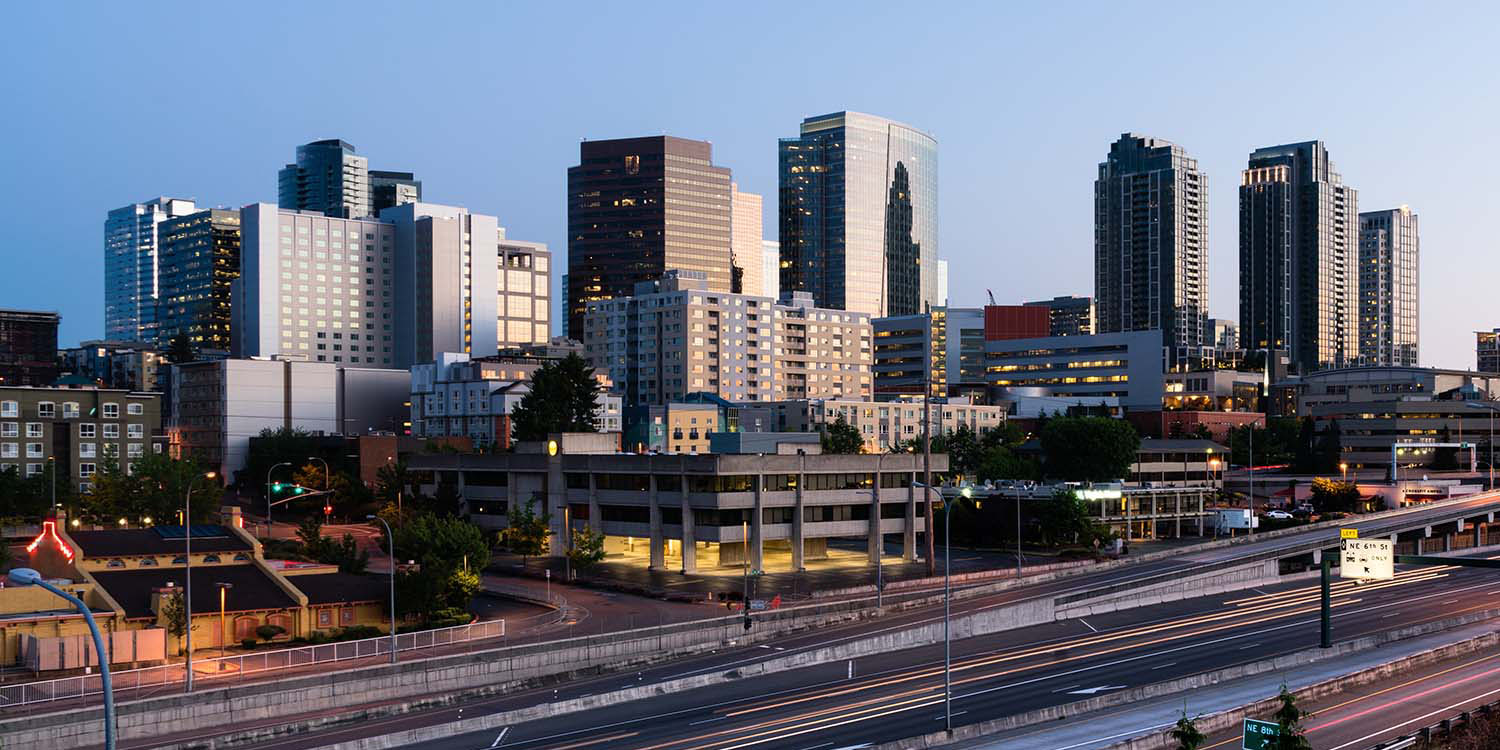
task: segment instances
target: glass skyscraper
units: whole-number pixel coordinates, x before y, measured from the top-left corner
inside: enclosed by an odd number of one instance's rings
[[[1360,364],[1384,366],[1418,366],[1419,254],[1418,216],[1405,205],[1395,209],[1360,213],[1359,284]]]
[[[1294,366],[1302,372],[1357,363],[1359,357],[1357,191],[1343,184],[1321,140],[1263,148],[1252,152],[1240,186],[1240,347],[1250,350],[1286,350]]]
[[[159,225],[169,219],[186,215],[197,210],[193,200],[160,197],[152,200],[128,205],[109,212],[104,227],[105,336],[110,340],[154,342],[155,337],[159,284],[158,243]]]
[[[804,119],[798,137],[779,140],[779,194],[780,290],[809,292],[820,307],[864,312],[876,316],[917,314],[926,303],[937,301],[937,143],[930,135],[901,123],[857,112],[840,112]]]
[[[231,346],[231,285],[240,273],[240,214],[239,210],[209,209],[163,222],[160,227],[160,284],[156,346],[167,349],[173,338],[179,335],[187,336],[194,349],[228,352]]]
[[[313,211],[340,218],[362,218],[374,215],[368,160],[358,155],[353,145],[338,139],[328,139],[297,146],[295,163],[286,165],[278,174],[278,203],[280,208]]]

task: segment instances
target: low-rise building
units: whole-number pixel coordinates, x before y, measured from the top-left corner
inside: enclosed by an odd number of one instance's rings
[[[19,386],[23,385],[44,386],[51,385],[59,375],[57,356],[57,333],[61,318],[57,313],[8,309],[0,309],[0,386]]]
[[[638,452],[691,453],[705,453],[711,451],[710,436],[716,433],[736,433],[739,429],[739,407],[710,393],[697,392],[688,394],[680,401],[662,405],[644,405],[625,408],[623,443],[626,449]]]
[[[767,404],[740,404],[739,427],[744,432],[821,432],[842,418],[863,436],[865,451],[871,453],[885,452],[907,441],[921,438],[923,426],[921,399],[880,402],[826,399],[791,400]],[[965,397],[929,400],[928,427],[932,436],[949,435],[964,426],[976,433],[983,433],[1004,426],[1007,416],[1005,406],[977,404]]]
[[[637,562],[652,569],[691,572],[704,568],[740,565],[746,560],[758,570],[804,570],[807,560],[838,557],[874,565],[886,534],[900,539],[903,559],[918,558],[917,535],[925,529],[925,498],[920,486],[922,455],[825,455],[789,453],[644,455],[619,453],[611,435],[561,434],[542,445],[520,443],[513,453],[473,455],[434,454],[412,457],[409,468],[425,475],[431,489],[439,482],[455,482],[473,519],[484,527],[504,528],[508,509],[531,503],[550,514],[553,543],[548,552],[555,556],[566,555],[567,529],[589,528],[605,534],[605,548],[610,558]],[[933,454],[930,468],[940,474],[948,470],[947,455]],[[847,552],[831,540],[858,540],[860,552]]]
[[[1166,354],[1159,329],[1078,336],[1014,339],[990,339],[986,341],[988,379],[997,399],[1005,399],[1008,393],[1020,389],[1020,394],[1071,397],[1116,397],[1123,408],[1153,410],[1162,408]]]
[[[123,341],[91,340],[82,342],[79,346],[62,350],[61,355],[64,372],[94,381],[105,387],[141,391],[161,392],[160,371],[168,365],[154,345],[141,342]]]
[[[429,438],[464,436],[470,438],[476,447],[508,449],[511,443],[511,412],[530,391],[529,381],[534,373],[553,357],[514,354],[472,358],[465,353],[442,353],[435,362],[415,365],[411,369],[411,391],[409,395],[411,433],[414,437]],[[621,398],[607,391],[607,380],[600,376],[601,389],[596,399],[595,426],[599,431],[620,432],[622,428]]]
[[[0,471],[13,469],[28,477],[44,474],[48,462],[56,462],[58,472],[68,478],[81,492],[90,490],[94,476],[111,457],[125,466],[151,452],[161,452],[164,447],[160,394],[82,386],[78,387],[0,387]]]
[[[1476,331],[1476,370],[1483,373],[1500,373],[1500,327],[1491,331]]]
[[[1047,300],[1025,302],[1025,306],[1044,307],[1049,310],[1049,336],[1089,335],[1095,332],[1095,307],[1093,298],[1078,296],[1060,296]]]
[[[974,393],[982,395],[985,390],[984,310],[980,308],[960,308],[938,307],[926,313],[875,319],[872,324],[874,333],[874,390],[877,401],[922,394],[924,384],[929,385],[928,395],[936,397]]]

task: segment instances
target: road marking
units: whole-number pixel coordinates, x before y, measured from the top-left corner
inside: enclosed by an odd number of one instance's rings
[[[1239,647],[1240,648],[1236,650],[1244,650],[1254,648],[1260,645],[1258,642]]]
[[[499,747],[502,742],[508,733],[510,727],[505,727],[500,732],[490,746],[491,749]]]
[[[1387,619],[1393,617],[1400,616],[1401,612],[1392,612],[1394,613],[1387,614],[1382,616],[1381,619]]]
[[[1259,588],[1252,588],[1251,590],[1263,596],[1270,596],[1266,592]]]
[[[1069,691],[1069,694],[1092,695],[1096,694],[1102,691],[1106,691],[1122,689],[1128,686],[1122,685],[1102,685],[1089,688]]]
[[[1081,623],[1086,627],[1088,627],[1091,631],[1096,633],[1099,632],[1097,628],[1094,627],[1088,623],[1084,620],[1080,618],[1079,621]]]
[[[1448,600],[1441,603],[1442,605],[1446,605],[1458,602],[1460,600],[1456,599],[1450,599],[1452,600]]]
[[[1151,668],[1154,670],[1167,668],[1176,665],[1176,662],[1169,663],[1153,667]]]
[[[694,726],[728,719],[729,717],[726,715],[698,721],[690,722],[690,725]]]
[[[1081,684],[1077,684],[1060,689],[1052,691],[1053,693],[1057,693],[1066,691],[1081,687]]]
[[[625,739],[638,735],[640,732],[624,732],[595,739],[564,745],[555,746],[550,750],[570,750],[574,748],[578,748]]]
[[[965,709],[960,711],[952,712],[951,715],[955,717],[964,714],[968,713]],[[934,720],[944,720],[949,717],[941,715],[934,717]]]

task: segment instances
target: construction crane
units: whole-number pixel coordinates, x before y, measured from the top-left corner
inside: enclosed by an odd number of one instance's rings
[[[992,290],[986,289],[988,296],[991,307],[997,304],[994,296]]]

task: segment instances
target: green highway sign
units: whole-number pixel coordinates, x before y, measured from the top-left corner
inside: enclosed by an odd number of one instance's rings
[[[1279,727],[1278,723],[1245,718],[1243,724],[1242,750],[1265,750],[1272,747],[1273,743],[1279,736]]]

